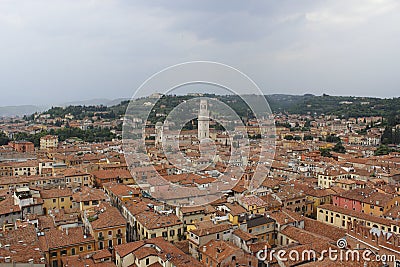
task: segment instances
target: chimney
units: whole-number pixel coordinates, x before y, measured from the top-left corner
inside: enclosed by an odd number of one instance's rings
[[[206,252],[206,246],[203,246],[203,252]]]

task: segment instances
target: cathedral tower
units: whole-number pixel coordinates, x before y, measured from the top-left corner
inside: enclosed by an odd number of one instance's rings
[[[198,139],[201,140],[207,138],[209,138],[209,116],[208,105],[207,100],[203,99],[201,99],[200,102],[200,107],[198,115]]]

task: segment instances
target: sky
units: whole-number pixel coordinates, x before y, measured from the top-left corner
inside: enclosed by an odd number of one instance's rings
[[[0,106],[32,104],[37,105],[46,105],[63,102],[101,98],[115,99],[123,97],[131,97],[142,83],[153,74],[167,67],[184,62],[200,60],[213,61],[229,65],[241,71],[254,80],[265,94],[283,93],[292,94],[317,94],[388,97],[398,97],[400,93],[400,26],[400,0],[327,0],[323,1],[293,0],[268,1],[206,0],[151,0],[122,1],[106,0],[25,0],[0,0]]]

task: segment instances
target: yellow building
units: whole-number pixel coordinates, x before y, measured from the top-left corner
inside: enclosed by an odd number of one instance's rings
[[[312,215],[315,219],[316,218],[317,212],[317,207],[324,204],[328,204],[332,203],[332,197],[335,193],[336,192],[331,189],[322,189],[306,188],[309,190],[304,190],[305,196],[306,194],[306,199],[313,205],[312,210]]]
[[[208,206],[183,207],[179,208],[178,216],[179,218],[184,224],[186,228],[185,231],[190,231],[191,229],[195,229],[195,224],[199,222],[206,221],[210,221],[211,219],[211,213],[212,215],[215,211],[215,210],[212,206],[208,205]]]
[[[54,189],[44,189],[40,190],[40,195],[43,200],[43,210],[44,214],[48,214],[49,209],[50,210],[57,209],[63,209],[72,208],[73,206],[72,190],[68,188],[58,188]]]
[[[212,240],[228,240],[232,233],[232,229],[230,224],[212,224],[207,225],[203,225],[199,224],[198,227],[189,231],[187,238],[189,242],[189,252],[194,258],[199,259],[199,250],[201,250],[205,244]]]
[[[94,238],[90,236],[84,234],[82,227],[75,227],[73,228],[68,228],[64,230],[52,228],[47,231],[43,232],[39,235],[39,242],[41,245],[41,249],[44,253],[47,261],[51,267],[62,267],[61,258],[67,256],[85,254],[94,251]]]
[[[337,179],[343,179],[347,178],[348,175],[344,170],[340,169],[327,168],[322,172],[317,174],[318,184],[319,187],[324,188],[329,188],[333,185],[335,184]]]
[[[134,216],[137,223],[137,238],[140,240],[158,237],[162,237],[168,241],[179,241],[183,236],[184,231],[182,222],[176,215],[172,214],[159,214],[153,211],[144,211]]]
[[[274,219],[271,218],[263,215],[251,215],[247,220],[247,232],[257,237],[259,239],[257,240],[265,241],[269,242],[271,245],[273,240],[275,231],[275,223]]]
[[[28,161],[12,163],[13,172],[13,176],[34,176],[39,174],[39,162],[35,160],[28,160]]]
[[[400,196],[394,196],[389,194],[378,192],[374,192],[363,200],[362,203],[362,210],[364,213],[373,215],[378,216],[382,216],[389,210],[395,206],[399,203],[400,203]]]
[[[12,176],[13,174],[13,168],[11,164],[12,163],[6,162],[2,163],[0,163],[0,176]]]
[[[389,232],[400,234],[400,228],[397,222],[392,220],[360,212],[355,211],[330,204],[326,204],[317,208],[317,220],[324,223],[338,227],[343,229],[347,229],[348,223],[352,223],[356,222],[362,224],[368,228],[374,228]]]
[[[238,199],[240,205],[246,209],[247,211],[248,212],[252,214],[262,214],[266,212],[266,207],[268,204],[256,195],[249,195],[241,197],[239,200]]]
[[[83,219],[86,231],[91,233],[95,240],[95,246],[96,250],[99,250],[107,248],[111,248],[117,245],[126,243],[126,221],[117,208],[111,206],[107,204],[108,205],[100,205],[100,208],[94,211],[85,211]]]
[[[92,181],[90,178],[90,174],[79,170],[74,168],[69,168],[64,171],[65,181],[65,182],[68,186],[77,187],[82,187],[92,185]]]
[[[58,146],[58,138],[57,136],[47,135],[40,138],[40,149],[43,150],[57,148]]]
[[[79,191],[76,191],[73,195],[73,206],[75,207],[79,207],[80,211],[88,210],[92,209],[96,207],[100,204],[106,202],[108,198],[107,196],[102,190],[93,188],[86,187],[82,187]]]
[[[229,218],[229,222],[234,225],[239,225],[245,221],[245,217],[247,212],[244,208],[236,203],[227,203],[223,205],[224,209],[227,213]]]

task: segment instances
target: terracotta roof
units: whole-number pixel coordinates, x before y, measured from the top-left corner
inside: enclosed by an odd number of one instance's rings
[[[200,227],[196,229],[195,229],[189,231],[191,232],[197,236],[206,236],[212,234],[223,232],[230,229],[232,225],[228,224],[215,224],[217,225],[212,225],[205,227]]]
[[[329,225],[319,221],[304,217],[304,230],[311,232],[318,235],[324,236],[331,239],[331,240],[336,241],[341,238],[345,236],[346,232],[345,230],[334,226]]]
[[[0,265],[5,262],[5,257],[10,257],[11,262],[23,263],[27,263],[32,258],[35,264],[45,264],[40,260],[44,255],[40,248],[36,232],[34,226],[28,224],[20,227],[21,228],[14,229],[10,231],[3,231],[0,238],[0,242],[2,245],[0,248]],[[4,247],[5,245],[9,245],[8,248]]]
[[[14,204],[14,200],[13,196],[9,195],[4,200],[0,201],[0,215],[8,214],[11,213],[16,212],[20,212],[21,210],[19,206]]]
[[[115,248],[115,253],[116,253],[121,256],[119,257],[124,257],[136,250],[145,244],[144,241],[135,241],[137,242],[132,242],[119,245],[117,245],[113,248]]]
[[[283,209],[280,211],[276,211],[268,213],[267,214],[279,224],[282,225],[288,224],[296,222],[303,221],[304,219],[304,217],[303,217],[297,213],[291,211],[287,209]]]
[[[119,197],[127,196],[131,196],[135,194],[140,194],[140,189],[134,187],[119,183],[115,183],[111,182],[112,183],[107,183],[103,184],[103,187],[108,190],[112,192],[115,195]]]
[[[305,244],[316,243],[317,241],[324,240],[327,242],[331,242],[332,240],[324,236],[318,235],[314,233],[309,232],[303,229],[289,225],[285,227],[279,232],[284,235],[297,242],[301,244]]]
[[[171,243],[165,240],[161,236],[156,238],[148,239],[146,240],[133,242],[115,246],[115,252],[124,257],[132,253],[137,257],[142,258],[149,255],[153,255],[159,258],[165,262],[167,260],[175,266],[180,267],[198,267],[202,266],[199,262],[190,256],[186,254]],[[154,248],[150,245],[153,245],[160,249],[160,251]]]
[[[68,177],[75,176],[79,176],[90,175],[87,173],[82,171],[82,170],[75,168],[69,168],[64,171],[64,176]]]
[[[91,225],[94,230],[117,227],[120,226],[124,226],[126,225],[126,221],[117,208],[116,208],[112,206],[109,206],[103,209],[105,211],[98,213],[98,218],[91,222]]]
[[[46,235],[38,237],[41,247],[44,251],[48,251],[51,249],[66,247],[78,244],[85,243],[94,243],[94,238],[87,235],[85,239],[83,229],[82,227],[76,227],[74,228],[68,228],[68,230],[61,230],[53,228],[43,233]]]
[[[40,190],[40,192],[41,198],[46,199],[55,198],[72,196],[72,190],[68,188],[56,188],[52,189],[46,189]]]
[[[176,225],[183,224],[177,216],[173,214],[169,215],[161,215],[151,211],[143,211],[135,216],[137,220],[138,221],[145,227],[148,229],[153,229],[164,228],[164,227]]]
[[[53,228],[54,227],[54,223],[53,219],[49,216],[45,215],[38,217],[38,229],[42,230],[47,229]]]
[[[82,191],[77,191],[77,192],[73,194],[73,199],[75,202],[88,201],[98,200],[99,201],[108,199],[107,195],[101,190],[99,189],[86,187],[82,187],[81,190]]]
[[[239,201],[245,205],[249,205],[248,206],[252,205],[256,205],[258,207],[263,207],[267,205],[262,199],[257,196],[253,195],[248,195],[240,198]]]
[[[158,253],[156,249],[152,247],[140,246],[142,247],[140,247],[131,253],[136,257],[134,258],[136,258],[140,260],[147,257],[152,256],[157,256]]]
[[[106,258],[111,258],[112,256],[112,255],[108,249],[102,249],[104,250],[100,250],[95,253],[92,257],[94,260],[98,260]]]
[[[63,266],[66,267],[88,267],[86,266],[95,267],[116,267],[116,266],[113,262],[109,261],[107,261],[95,263],[93,258],[97,254],[94,254],[91,258],[90,254],[79,254],[81,255],[76,255],[72,256],[62,257]]]
[[[245,241],[249,241],[253,239],[257,239],[257,237],[256,236],[244,231],[240,229],[235,229],[237,230],[233,231],[233,234],[237,236],[241,239]]]
[[[116,169],[114,170],[100,170],[91,172],[92,175],[99,179],[122,178],[132,178],[132,177],[131,173],[127,170],[122,169]]]

